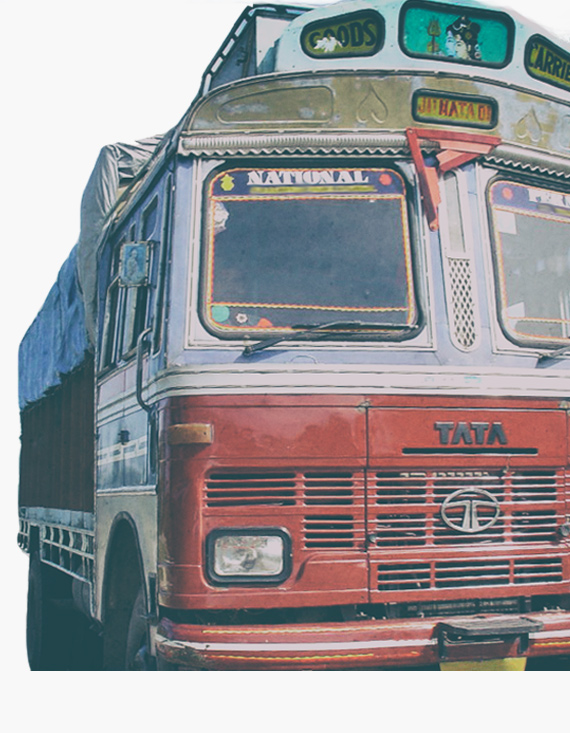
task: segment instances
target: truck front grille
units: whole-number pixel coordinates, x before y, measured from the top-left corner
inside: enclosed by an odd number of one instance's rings
[[[312,468],[307,470],[231,468],[212,471],[206,478],[204,489],[205,514],[230,516],[241,526],[262,517],[265,524],[274,517],[298,536],[303,550],[365,551],[436,552],[458,548],[489,546],[496,553],[506,543],[524,546],[532,543],[545,545],[557,540],[557,527],[565,521],[565,471],[555,469],[485,470],[370,471],[342,469]],[[378,590],[444,589],[562,581],[560,560],[498,560],[489,559],[418,561],[378,565]],[[495,523],[481,531],[466,533],[444,521],[442,508],[447,499],[458,492],[473,489],[483,492],[495,501],[499,511]],[[483,507],[479,512],[482,519],[495,510]]]
[[[549,542],[555,539],[557,527],[564,521],[565,512],[564,491],[564,472],[554,470],[488,471],[476,470],[434,471],[383,471],[374,473],[369,481],[369,515],[378,548],[437,546],[534,542]],[[496,522],[481,532],[465,533],[445,522],[442,513],[443,503],[459,491],[475,488],[497,501],[500,512]],[[489,507],[479,509],[483,520],[494,512]]]

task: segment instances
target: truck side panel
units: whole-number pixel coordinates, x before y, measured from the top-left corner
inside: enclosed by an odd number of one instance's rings
[[[62,377],[61,384],[54,388],[44,397],[25,408],[21,413],[21,444],[19,507],[42,507],[89,512],[94,511],[94,408],[93,401],[94,367],[92,355],[88,354],[82,364],[71,373]]]

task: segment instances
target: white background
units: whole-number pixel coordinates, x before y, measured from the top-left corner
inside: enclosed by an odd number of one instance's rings
[[[80,197],[102,145],[118,141],[128,142],[168,130],[179,120],[197,93],[202,72],[247,3],[237,0],[99,0],[90,3],[79,0],[2,0],[0,26],[2,151],[1,155],[2,257],[1,275],[2,319],[2,432],[3,468],[1,554],[3,571],[1,600],[4,661],[17,689],[50,689],[56,675],[29,678],[25,652],[25,605],[27,558],[16,546],[19,433],[17,398],[17,350],[19,341],[42,304],[62,263],[78,238]],[[570,8],[566,0],[509,0],[504,4],[570,40]],[[26,720],[31,711],[19,695],[8,695]],[[567,726],[567,713],[562,713],[561,725]]]

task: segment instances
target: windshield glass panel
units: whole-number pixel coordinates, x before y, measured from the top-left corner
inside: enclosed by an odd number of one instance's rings
[[[207,203],[207,258],[204,288],[205,322],[218,334],[237,335],[246,331],[256,333],[319,325],[333,321],[357,321],[404,330],[415,325],[417,318],[413,286],[412,268],[404,183],[399,173],[389,169],[233,169],[218,173],[209,181]]]
[[[491,186],[490,193],[501,320],[506,333],[515,340],[525,342],[566,342],[570,335],[570,195],[555,191],[507,181],[498,181]]]

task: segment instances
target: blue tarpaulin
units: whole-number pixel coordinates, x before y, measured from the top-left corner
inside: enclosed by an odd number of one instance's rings
[[[152,156],[163,136],[157,136],[131,144],[118,143],[106,146],[102,149],[84,193],[81,208],[81,230],[79,240],[59,272],[58,277],[43,306],[22,340],[19,352],[19,398],[20,410],[36,401],[61,382],[61,377],[81,365],[88,350],[94,351],[95,340],[97,276],[97,251],[107,217],[123,188],[129,184]]]
[[[85,324],[85,311],[82,296],[79,289],[76,264],[77,258],[77,247],[75,247],[61,269],[56,282],[50,291],[42,308],[28,330],[20,346],[19,357],[19,394],[20,408],[41,398],[48,389],[59,384],[61,375],[69,373],[83,361],[86,352],[90,346]]]

